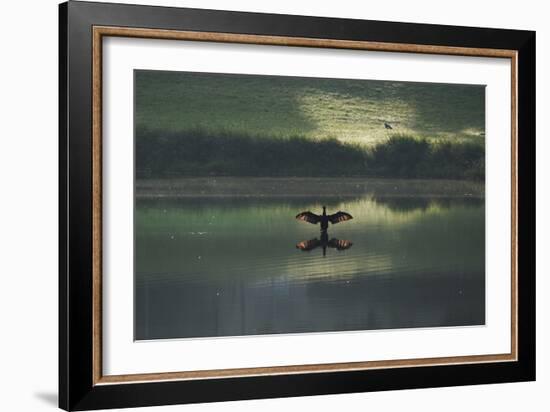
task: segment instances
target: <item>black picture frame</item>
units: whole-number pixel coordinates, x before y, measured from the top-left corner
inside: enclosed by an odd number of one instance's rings
[[[59,404],[64,410],[83,410],[312,395],[526,381],[535,380],[535,32],[526,31],[281,15],[69,1],[59,6]],[[517,50],[517,81],[518,177],[517,210],[518,275],[517,362],[492,362],[313,373],[302,373],[206,379],[96,385],[93,378],[93,282],[92,271],[93,249],[92,216],[92,27],[97,25],[124,27],[330,39],[475,48]]]

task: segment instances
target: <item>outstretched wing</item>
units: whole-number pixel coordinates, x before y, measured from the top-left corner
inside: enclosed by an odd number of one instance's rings
[[[313,224],[317,224],[320,220],[320,216],[317,215],[309,211],[305,211],[307,212],[302,212],[297,215],[296,214],[296,219],[299,220],[307,222]]]
[[[347,240],[342,240],[334,238],[333,238],[328,242],[328,246],[332,248],[336,248],[338,250],[345,250],[350,248],[353,244],[351,241]]]
[[[340,211],[336,213],[328,216],[329,220],[332,224],[334,224],[345,221],[350,220],[353,218],[351,215],[345,212]]]
[[[301,250],[304,251],[309,251],[318,247],[321,243],[316,237],[315,239],[307,240],[299,242],[296,244],[296,248]]]

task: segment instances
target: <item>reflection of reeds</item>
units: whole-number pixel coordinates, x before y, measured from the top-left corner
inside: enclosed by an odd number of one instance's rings
[[[146,198],[137,200],[135,212],[137,229],[136,233],[143,235],[150,229],[156,232],[159,227],[166,228],[170,233],[209,232],[215,227],[234,230],[240,233],[255,231],[266,222],[279,221],[279,225],[286,225],[293,230],[309,233],[314,229],[314,234],[318,233],[318,227],[300,224],[295,219],[296,213],[302,210],[319,210],[324,204],[335,210],[348,210],[353,213],[354,220],[349,223],[338,225],[337,230],[340,234],[350,230],[354,230],[362,225],[372,225],[376,226],[387,224],[395,225],[404,224],[423,217],[429,220],[439,216],[448,216],[458,211],[466,213],[476,213],[484,204],[484,199],[464,198],[429,198],[412,200],[407,197],[375,197],[367,195],[355,198],[324,197],[322,201],[306,197],[248,198]]]
[[[484,198],[472,197],[439,197],[435,198],[425,197],[404,197],[392,196],[388,197],[382,196],[373,196],[372,200],[381,206],[385,206],[390,210],[396,212],[402,212],[425,211],[431,208],[444,209],[448,209],[452,207],[479,207],[484,205]]]
[[[285,138],[254,137],[245,134],[227,133],[212,133],[200,130],[180,132],[163,132],[139,129],[136,135],[136,174],[138,178],[168,178],[190,176],[298,176],[305,177],[328,176],[338,177],[355,176],[367,176],[413,178],[434,178],[484,180],[484,147],[476,143],[433,142],[408,136],[392,136],[386,141],[371,148],[342,143],[336,139],[315,140],[300,136]]]

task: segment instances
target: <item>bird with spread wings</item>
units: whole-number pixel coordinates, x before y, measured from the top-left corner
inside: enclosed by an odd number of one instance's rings
[[[296,219],[313,224],[321,223],[321,230],[324,231],[328,229],[328,223],[336,224],[342,222],[353,219],[353,218],[349,213],[345,212],[339,211],[333,214],[327,215],[325,206],[323,206],[323,213],[320,215],[318,215],[309,211],[302,212],[296,215]]]

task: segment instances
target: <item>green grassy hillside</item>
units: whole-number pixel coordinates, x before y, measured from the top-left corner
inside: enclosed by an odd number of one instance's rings
[[[136,125],[138,130],[143,128],[167,131],[198,130],[252,135],[258,137],[286,137],[297,135],[313,139],[334,138],[342,142],[371,145],[387,139],[389,133],[384,127],[384,122],[390,123],[395,133],[420,136],[428,139],[448,138],[459,140],[483,141],[485,110],[484,86],[479,86],[394,82],[361,80],[303,78],[276,76],[256,76],[154,71],[136,71]]]

